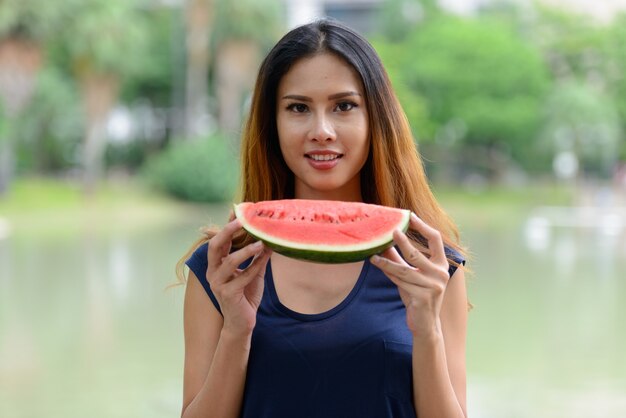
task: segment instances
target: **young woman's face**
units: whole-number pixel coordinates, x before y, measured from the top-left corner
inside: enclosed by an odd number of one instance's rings
[[[359,76],[346,62],[332,54],[325,53],[297,61],[280,81],[277,93],[277,124],[280,148],[285,161],[295,176],[295,198],[361,201],[360,171],[368,157],[370,139],[365,95]]]

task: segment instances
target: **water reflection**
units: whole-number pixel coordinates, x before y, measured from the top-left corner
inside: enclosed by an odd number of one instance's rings
[[[182,288],[165,291],[165,287],[174,281],[173,265],[197,234],[197,226],[205,222],[197,219],[184,224],[162,225],[130,233],[124,230],[51,238],[24,237],[16,232],[0,242],[0,417],[170,417],[179,415],[182,386]],[[468,349],[469,407],[472,417],[535,417],[540,418],[625,416],[626,362],[622,361],[626,340],[622,322],[626,315],[625,299],[626,236],[595,228],[553,227],[533,218],[512,221],[506,229],[462,225],[465,238],[474,255],[471,265],[474,272],[468,286],[475,309],[470,313]],[[226,219],[219,213],[213,219]]]
[[[186,248],[180,244],[182,237],[172,239],[172,226],[132,234],[122,233],[99,234],[87,233],[82,236],[36,239],[15,234],[0,243],[0,417],[7,417],[153,417],[178,416],[181,385],[182,333],[182,291],[164,292],[165,286],[173,281],[173,266],[177,258]],[[180,233],[189,243],[196,230],[179,226]]]
[[[626,233],[617,222],[596,220],[593,225],[564,225],[572,219],[545,219],[534,212],[521,226],[521,241],[516,248],[504,245],[512,231],[495,230],[470,233],[470,243],[477,255],[476,280],[481,286],[470,284],[470,291],[478,308],[470,317],[470,340],[469,344],[470,384],[472,388],[477,416],[590,417],[626,416],[626,363],[621,359],[626,348],[626,336],[622,324],[626,311],[622,302],[626,292],[623,272],[626,265]],[[524,406],[507,405],[512,396],[521,401]],[[490,265],[508,263],[508,268]]]
[[[127,302],[130,292],[130,283],[133,272],[132,271],[131,250],[125,240],[118,239],[113,242],[109,250],[109,277],[110,277],[115,300],[123,304]]]
[[[570,208],[540,207],[536,209],[532,215],[525,221],[523,229],[524,243],[526,248],[534,252],[539,256],[553,256],[558,266],[557,272],[561,276],[571,276],[571,269],[577,268],[576,261],[580,256],[596,264],[598,275],[602,277],[610,277],[614,272],[616,261],[625,256],[623,243],[626,243],[626,213],[618,209],[607,209],[590,207]]]

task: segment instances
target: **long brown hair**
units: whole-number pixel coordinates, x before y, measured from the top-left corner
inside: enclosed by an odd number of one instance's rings
[[[294,176],[283,159],[279,146],[276,122],[276,96],[279,82],[297,60],[318,54],[330,53],[342,59],[354,68],[359,75],[363,84],[368,111],[371,140],[369,156],[361,172],[361,193],[364,202],[412,210],[427,223],[441,232],[445,245],[463,253],[456,226],[439,205],[432,193],[407,119],[391,86],[390,80],[376,51],[360,34],[333,20],[323,19],[294,29],[285,35],[268,54],[261,65],[253,93],[250,113],[246,123],[241,142],[241,180],[238,201],[256,201],[294,198]],[[184,262],[196,248],[209,240],[216,232],[216,228],[205,228],[203,235],[181,259],[177,265],[178,280],[184,281]],[[238,248],[252,242],[252,238],[244,232],[234,237],[233,248]],[[412,237],[423,251],[428,253],[423,237],[411,231]]]

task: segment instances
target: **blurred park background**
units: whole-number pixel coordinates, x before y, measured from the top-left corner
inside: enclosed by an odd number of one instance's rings
[[[174,280],[174,265],[196,237],[202,224],[224,224],[237,186],[239,133],[260,59],[287,29],[320,16],[332,16],[363,32],[379,51],[407,113],[437,196],[459,225],[463,240],[471,252],[469,294],[475,306],[470,315],[468,342],[468,408],[471,416],[485,418],[626,417],[626,334],[623,324],[626,312],[626,1],[526,0],[0,0],[0,418],[59,417],[178,417],[182,390],[182,287],[165,290]]]

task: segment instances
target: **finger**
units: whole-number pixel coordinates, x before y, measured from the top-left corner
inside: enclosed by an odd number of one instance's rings
[[[423,270],[428,268],[432,263],[419,249],[414,246],[409,238],[402,232],[398,230],[393,232],[393,238],[400,249],[402,256],[410,265]]]
[[[374,256],[371,258],[371,262],[384,272],[388,276],[404,283],[410,286],[428,287],[428,282],[420,272],[415,268],[409,265],[403,260],[401,258],[395,249],[391,249],[386,251],[392,250],[400,260],[394,261],[386,257],[378,256]]]
[[[241,224],[239,220],[235,220],[225,225],[223,229],[212,238],[209,243],[207,256],[209,269],[216,270],[222,262],[222,258],[228,255],[230,251],[233,236],[235,232],[241,229]]]
[[[391,247],[386,250],[379,255],[386,258],[387,258],[397,263],[402,264],[407,264],[405,260],[403,259],[395,248],[396,247]]]
[[[249,266],[239,275],[225,285],[226,287],[243,288],[247,286],[257,277],[262,275],[270,258],[272,251],[266,247],[263,251],[257,254]]]
[[[263,248],[263,244],[261,240],[248,245],[232,253],[226,257],[218,268],[218,273],[215,278],[216,282],[224,282],[232,279],[232,277],[238,269],[241,264],[248,259],[262,252]]]
[[[416,285],[408,283],[407,282],[400,279],[393,275],[389,274],[385,274],[385,276],[401,290],[405,292],[410,295],[417,287]],[[401,292],[401,298],[403,297]]]
[[[411,213],[410,222],[410,228],[420,233],[428,242],[428,247],[431,252],[431,260],[436,263],[447,263],[447,257],[446,259],[441,233],[427,224],[414,213]]]

